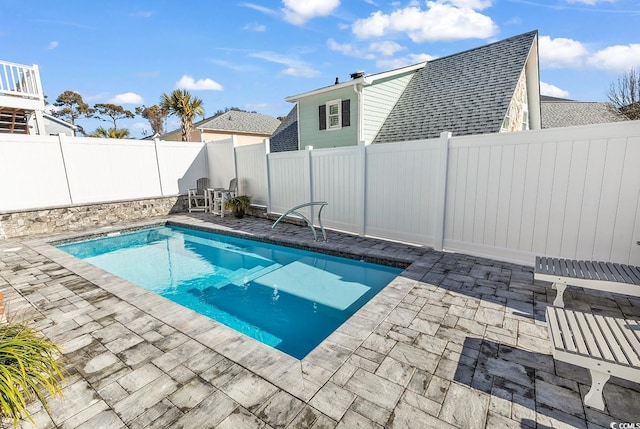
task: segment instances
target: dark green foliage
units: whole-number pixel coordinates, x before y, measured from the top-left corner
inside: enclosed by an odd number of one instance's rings
[[[43,337],[32,328],[22,324],[2,322],[0,326],[0,412],[2,416],[12,419],[16,427],[23,415],[33,422],[27,410],[27,404],[37,398],[46,406],[47,394],[52,395],[62,394],[61,385],[63,378],[59,360],[60,350],[55,344]]]
[[[113,104],[99,103],[94,105],[94,108],[96,113],[96,117],[104,121],[111,121],[113,124],[113,129],[117,129],[117,124],[116,122],[118,119],[133,118],[135,117],[134,113],[130,111],[123,108],[122,106]],[[108,119],[103,118],[103,116],[107,117]]]
[[[191,136],[191,132],[193,128],[193,121],[196,116],[204,116],[203,101],[200,99],[191,95],[187,90],[177,89],[170,94],[162,94],[160,102],[160,108],[172,115],[181,117],[182,133],[182,141],[190,141]]]
[[[150,125],[152,129],[152,133],[160,135],[164,133],[164,121],[168,114],[168,112],[157,105],[153,105],[148,107],[144,106],[136,107],[135,112],[139,115],[148,120]]]

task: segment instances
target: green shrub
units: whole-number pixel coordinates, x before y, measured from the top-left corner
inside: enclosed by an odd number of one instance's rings
[[[24,415],[32,422],[32,418],[26,410],[27,404],[37,397],[47,407],[46,393],[51,395],[62,394],[61,386],[63,377],[59,359],[61,355],[60,350],[56,345],[41,335],[34,329],[23,324],[1,322],[0,327],[0,416],[12,419],[15,427]]]
[[[241,210],[245,210],[251,206],[251,196],[245,195],[237,195],[239,196],[232,197],[226,200],[225,199],[224,207],[225,209],[234,211]]]

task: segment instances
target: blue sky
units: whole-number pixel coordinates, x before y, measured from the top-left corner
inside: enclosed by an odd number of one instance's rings
[[[275,116],[286,115],[292,106],[285,97],[333,84],[337,76],[342,81],[349,80],[349,73],[359,70],[374,73],[451,54],[533,30],[538,30],[542,94],[584,101],[606,101],[609,85],[632,67],[640,67],[640,0],[474,0],[384,1],[379,0],[187,1],[83,0],[45,1],[0,0],[0,60],[39,65],[44,92],[51,102],[66,89],[79,92],[87,103],[117,103],[133,111],[136,106],[157,104],[161,94],[182,87],[203,99],[206,117],[221,108],[233,106]],[[117,124],[129,128],[135,138],[150,130],[147,121],[139,117]],[[108,123],[95,120],[79,120],[87,131]],[[178,128],[178,120],[171,120],[168,128]]]

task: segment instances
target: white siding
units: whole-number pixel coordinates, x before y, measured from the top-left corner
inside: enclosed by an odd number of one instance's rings
[[[363,120],[362,139],[366,141],[371,142],[375,137],[389,114],[413,76],[413,72],[408,74],[399,76],[392,79],[364,87],[363,94]]]
[[[356,146],[358,143],[357,138],[358,110],[358,99],[353,87],[346,87],[307,97],[299,101],[298,110],[298,120],[299,140],[301,148],[308,146],[312,146],[317,149],[350,146]],[[350,125],[339,129],[319,129],[319,107],[332,100],[345,100],[350,99]]]

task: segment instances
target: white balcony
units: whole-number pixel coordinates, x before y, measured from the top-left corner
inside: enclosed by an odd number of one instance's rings
[[[36,123],[40,124],[45,103],[37,64],[30,66],[0,61],[0,132],[28,134],[29,130],[27,123],[30,116],[35,116]],[[43,129],[43,125],[36,128]]]

